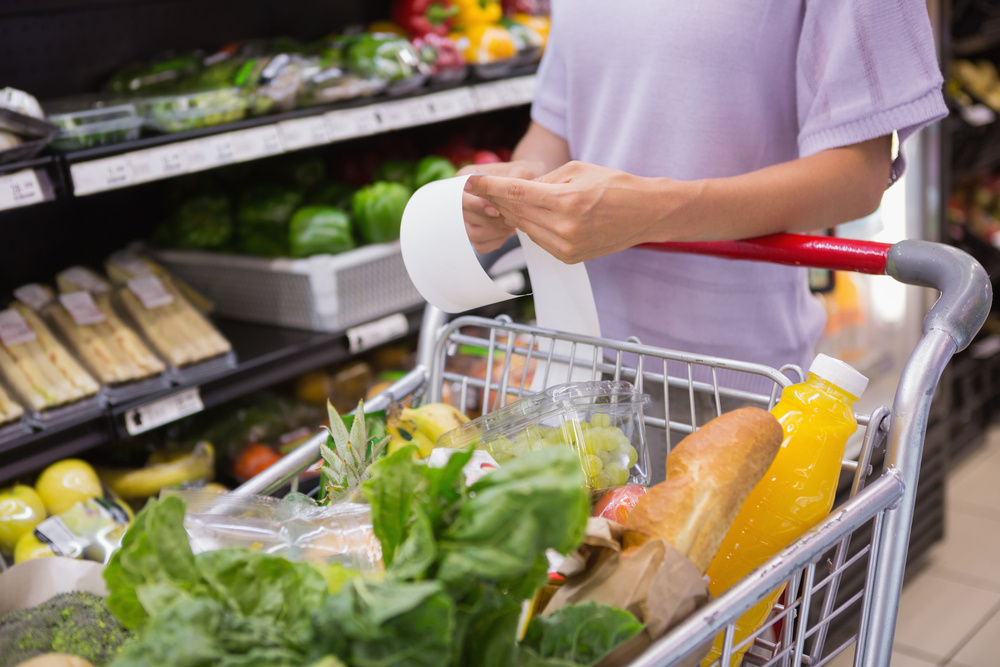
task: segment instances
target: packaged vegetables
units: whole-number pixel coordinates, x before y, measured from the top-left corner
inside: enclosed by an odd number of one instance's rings
[[[22,304],[14,302],[0,315],[7,323],[3,330],[9,334],[0,340],[0,370],[9,384],[35,412],[63,405],[97,394],[100,387],[96,380],[70,355],[37,314]]]
[[[105,385],[116,385],[157,375],[165,370],[163,362],[155,356],[136,333],[122,321],[113,308],[107,284],[103,279],[82,267],[73,267],[57,275],[57,281],[64,292],[60,299],[53,298],[43,311],[91,371]],[[90,277],[82,285],[71,279],[73,275]],[[86,286],[101,288],[91,293]]]

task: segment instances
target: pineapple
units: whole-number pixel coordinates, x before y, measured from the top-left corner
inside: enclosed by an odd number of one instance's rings
[[[370,476],[370,466],[377,460],[389,441],[388,437],[377,439],[373,438],[369,441],[363,407],[363,401],[359,401],[350,433],[347,429],[341,417],[333,406],[328,402],[329,427],[327,443],[320,447],[323,460],[321,471],[323,481],[321,498],[324,503],[355,502],[361,499],[361,486]]]

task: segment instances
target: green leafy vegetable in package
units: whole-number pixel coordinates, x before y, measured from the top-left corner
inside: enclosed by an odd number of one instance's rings
[[[366,77],[382,80],[391,83],[417,76],[422,76],[426,67],[415,48],[406,38],[386,33],[373,34],[365,33],[351,39],[347,46],[347,60],[352,70]]]
[[[403,212],[411,194],[411,190],[402,184],[383,181],[378,181],[355,191],[352,200],[352,208],[358,231],[362,239],[370,243],[380,243],[398,240]]]
[[[450,160],[442,156],[431,155],[423,158],[416,165],[413,185],[415,190],[429,183],[438,180],[454,177],[456,174],[456,169]]]
[[[137,639],[126,645],[114,667],[283,665],[287,667],[483,665],[492,667],[593,665],[611,648],[634,635],[642,627],[630,613],[593,604],[570,609],[530,625],[525,643],[517,644],[516,629],[522,599],[546,581],[546,549],[573,550],[581,540],[590,509],[579,464],[571,450],[553,448],[527,454],[468,487],[462,469],[472,452],[455,453],[444,468],[431,468],[415,460],[409,447],[376,462],[364,487],[375,530],[383,548],[385,571],[381,578],[370,578],[336,565],[322,566],[284,560],[277,556],[233,548],[192,554],[183,523],[185,506],[176,496],[150,501],[138,516],[104,574],[111,594],[106,603],[126,627],[137,630]]]
[[[306,257],[318,254],[335,254],[353,249],[356,245],[352,231],[352,225],[349,215],[341,209],[329,206],[307,206],[298,210],[292,218],[290,226],[290,248],[292,257]]]
[[[240,249],[250,254],[274,257],[285,256],[289,253],[289,227],[292,216],[301,203],[302,196],[296,192],[272,185],[257,185],[246,190],[241,197],[237,215],[237,227]]]
[[[230,199],[224,194],[219,193],[211,194],[206,193],[189,198],[182,202],[163,224],[166,228],[156,236],[174,247],[189,249],[216,249],[226,247],[233,238],[234,225]]]

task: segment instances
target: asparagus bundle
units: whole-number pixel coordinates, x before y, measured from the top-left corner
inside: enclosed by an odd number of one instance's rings
[[[14,303],[9,307],[19,315],[31,333],[30,339],[10,344],[0,341],[0,368],[8,382],[35,411],[66,404],[97,393],[99,385],[64,348],[55,338],[36,313],[22,304]]]
[[[139,259],[139,263],[122,260],[122,255],[113,255],[106,264],[109,276],[117,283],[125,283],[117,292],[124,306],[151,344],[168,362],[177,367],[193,364],[229,352],[232,346],[195,307],[189,302],[165,272],[156,275],[143,260]],[[144,297],[142,287],[156,293],[153,300]]]

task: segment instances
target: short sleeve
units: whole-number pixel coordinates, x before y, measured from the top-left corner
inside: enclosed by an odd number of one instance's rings
[[[919,129],[948,115],[942,93],[943,80],[936,56],[934,37],[925,3],[921,0],[807,0],[797,57],[796,81],[800,156],[807,156],[827,149],[849,145],[897,132],[900,149],[893,166],[891,183],[901,176],[905,168],[903,142]]]
[[[557,8],[553,5],[552,14],[552,25],[548,41],[536,75],[536,86],[531,111],[532,120],[563,139],[568,138],[567,113],[567,74],[564,55],[560,49],[560,33]]]

